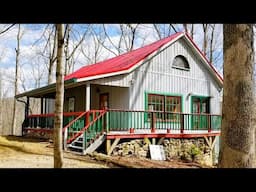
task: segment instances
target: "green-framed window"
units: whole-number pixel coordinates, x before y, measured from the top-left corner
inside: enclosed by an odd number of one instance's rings
[[[157,94],[147,94],[147,109],[151,111],[160,111],[165,113],[156,113],[156,116],[157,120],[168,121],[174,122],[178,121],[178,115],[172,113],[177,113],[181,112],[181,104],[182,100],[181,96],[173,96]],[[148,116],[148,120],[150,120],[150,116]]]

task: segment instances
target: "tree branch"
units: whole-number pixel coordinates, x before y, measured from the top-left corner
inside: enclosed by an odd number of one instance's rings
[[[7,27],[7,28],[0,32],[0,35],[6,32],[11,29],[11,28],[15,26],[15,24],[11,24],[11,25]]]

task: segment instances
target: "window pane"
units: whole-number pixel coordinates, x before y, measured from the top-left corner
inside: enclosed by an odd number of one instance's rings
[[[180,55],[179,55],[174,58],[173,63],[172,65],[176,67],[188,69],[190,68],[187,60],[184,56]]]
[[[148,110],[155,111],[164,111],[164,97],[163,95],[149,94],[148,97]],[[162,117],[161,118],[161,113],[157,113],[157,119],[161,119]],[[150,119],[150,115],[148,115],[149,120]]]
[[[148,97],[148,110],[155,111],[169,112],[164,114],[162,113],[157,113],[157,115],[156,115],[158,120],[164,120],[178,121],[179,117],[179,114],[174,114],[181,112],[181,97],[177,96],[168,96],[153,94],[149,94]],[[150,119],[150,115],[148,115],[148,119]]]
[[[175,96],[167,96],[166,99],[166,104],[165,108],[166,112],[169,112],[167,116],[166,117],[167,120],[170,120],[175,122],[178,121],[179,117],[179,114],[174,114],[177,113],[181,112],[181,97]]]

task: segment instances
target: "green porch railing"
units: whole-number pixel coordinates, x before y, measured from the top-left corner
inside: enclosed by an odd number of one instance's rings
[[[105,130],[106,132],[106,115],[105,117],[106,111],[99,111],[94,113],[90,122],[84,129],[84,133],[83,138],[84,136],[84,142],[85,148],[101,135],[102,135]]]
[[[24,123],[24,127],[26,128],[30,128],[49,129],[53,129],[54,125],[54,113],[49,113],[51,114],[33,114],[28,116]],[[63,114],[63,126],[64,128],[67,124],[80,115],[85,112],[68,112]],[[72,128],[75,129],[79,129],[79,127],[83,128],[84,126],[84,119],[82,120],[78,121],[72,125]]]
[[[208,132],[220,130],[221,126],[221,116],[213,114],[180,113],[176,113],[157,111],[143,111],[123,110],[119,110],[109,109],[106,114],[108,125],[108,131],[127,131],[131,128],[139,130],[140,129],[160,129],[179,130],[182,134],[186,130],[208,130]]]

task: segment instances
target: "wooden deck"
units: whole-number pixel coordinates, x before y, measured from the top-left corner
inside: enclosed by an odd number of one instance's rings
[[[113,131],[107,132],[107,139],[124,138],[163,138],[161,137],[170,138],[190,138],[210,136],[218,136],[220,135],[220,131],[213,131],[209,132],[208,130],[184,130],[183,134],[182,132],[181,134],[180,130],[172,130],[169,132],[166,131],[168,130],[158,129],[157,129],[153,132],[152,133],[150,129],[137,129],[132,133],[129,132],[131,131]]]

